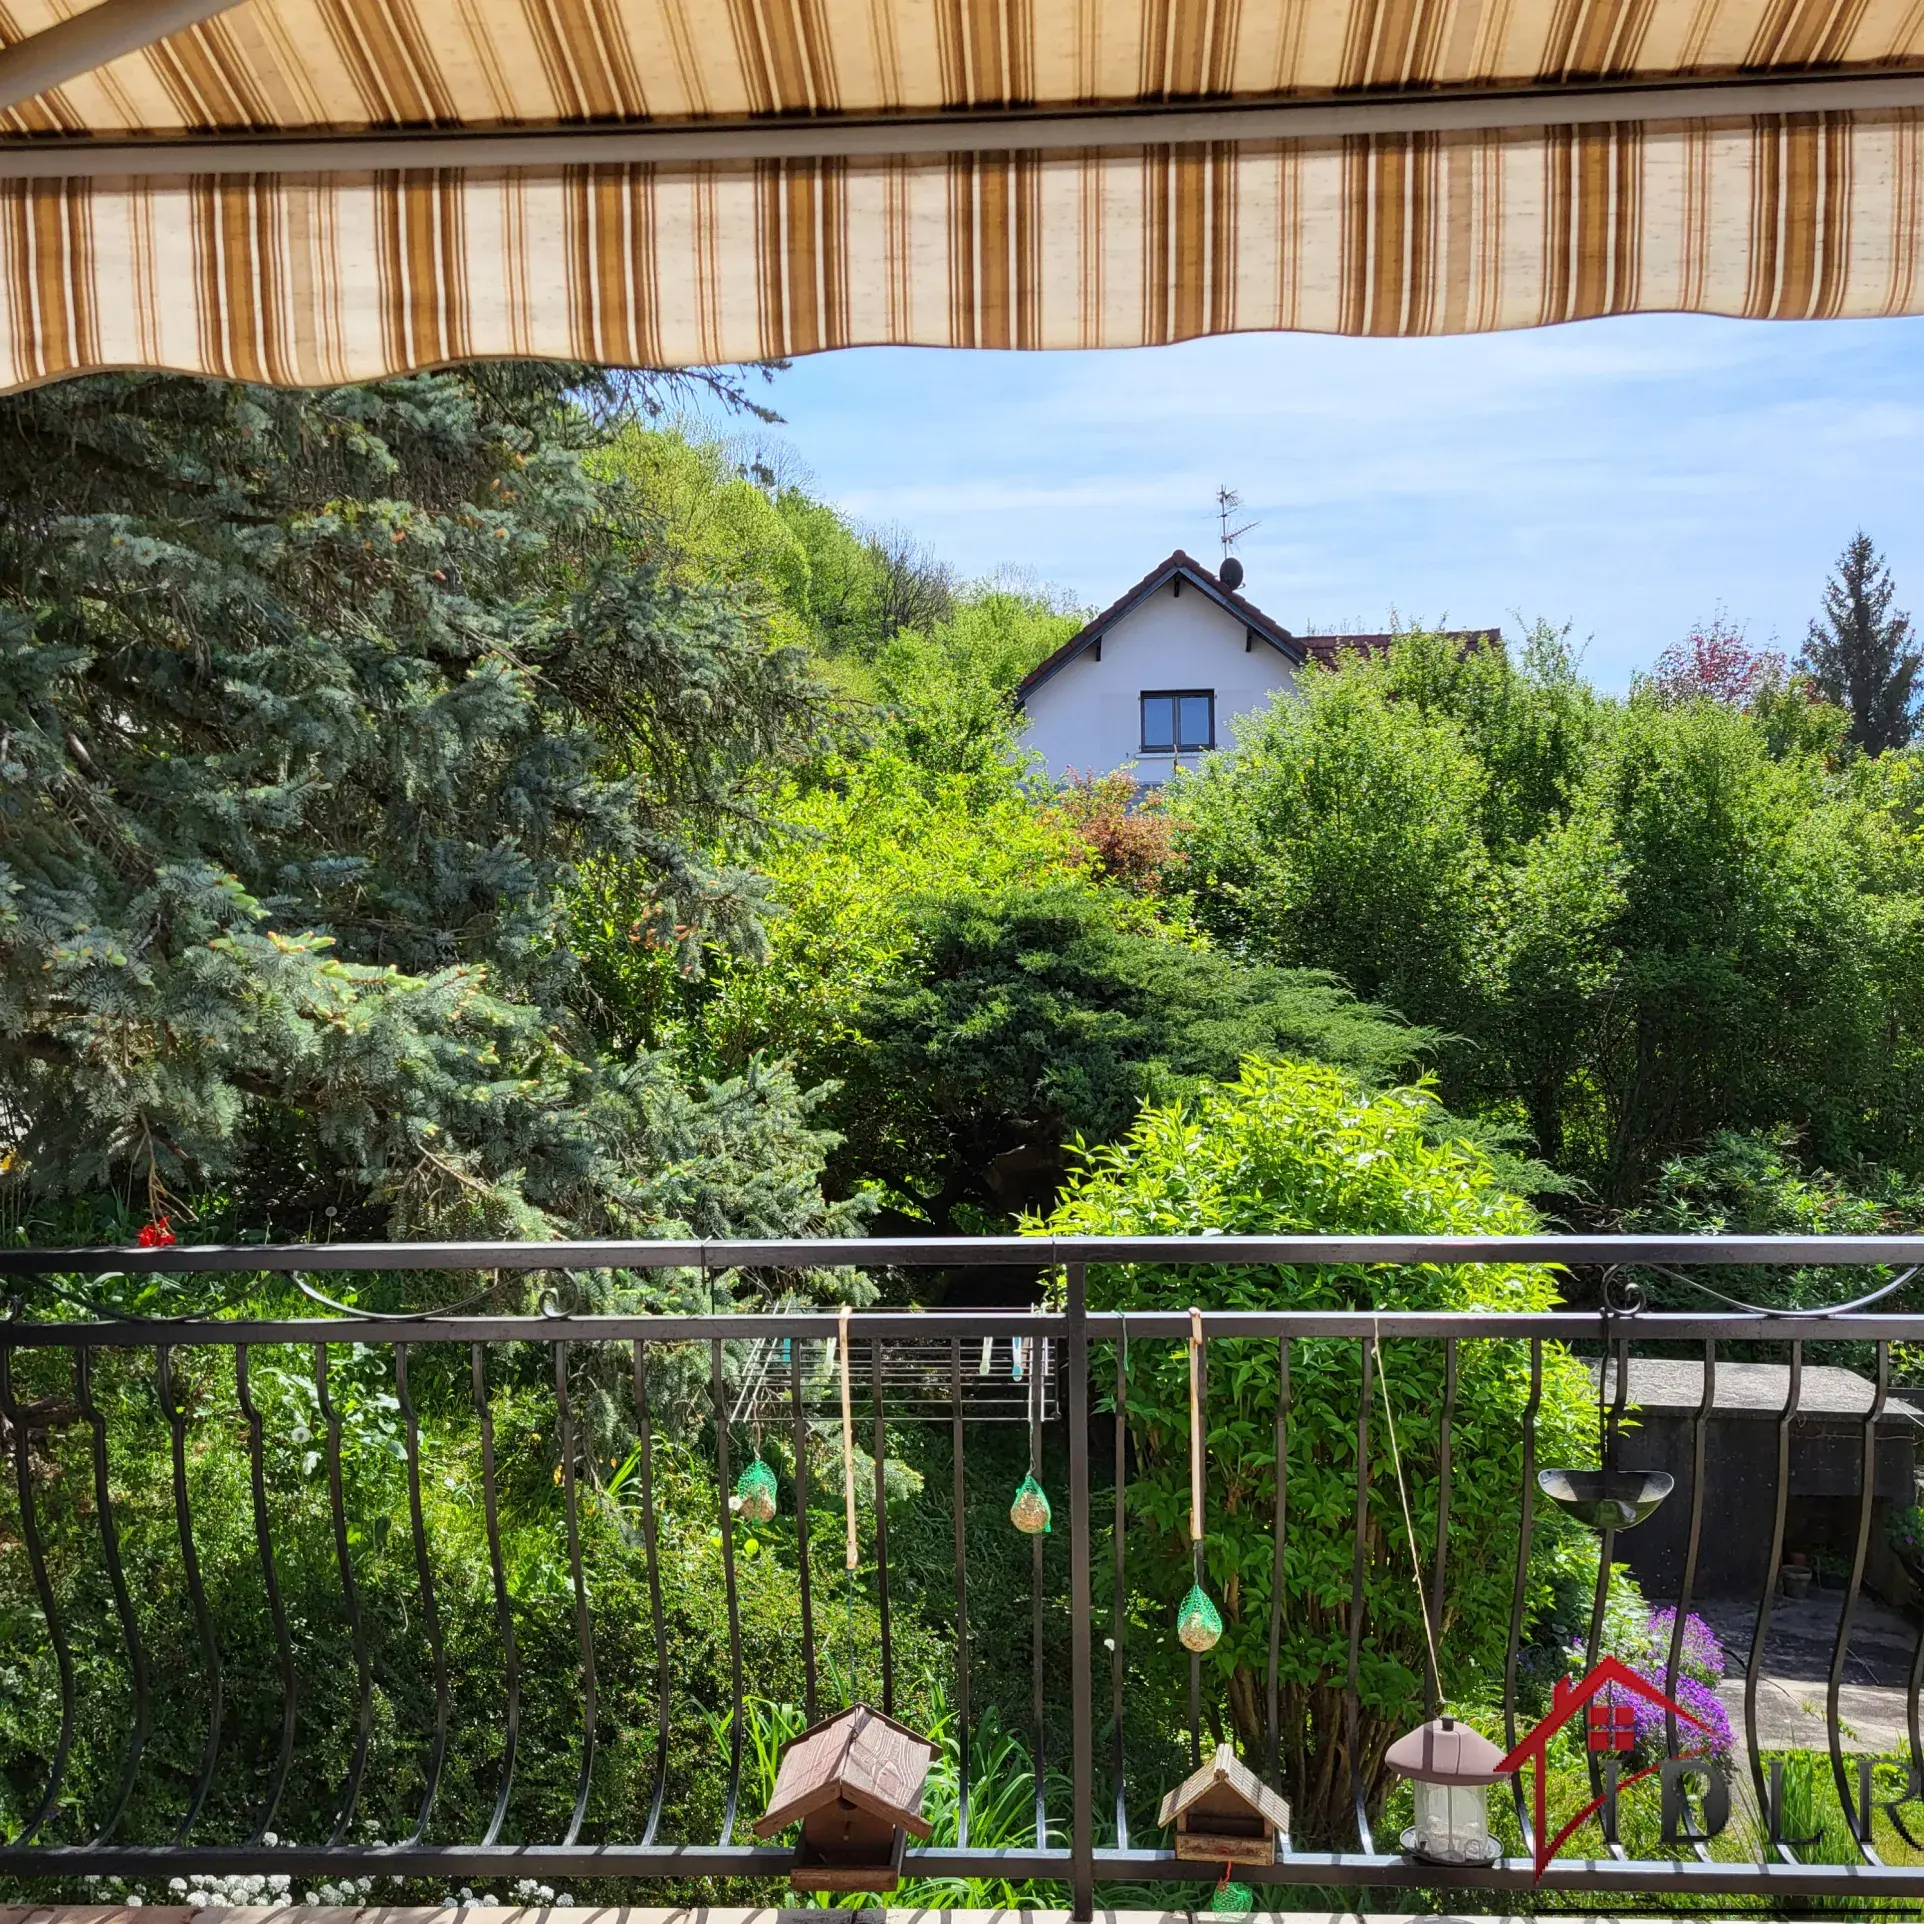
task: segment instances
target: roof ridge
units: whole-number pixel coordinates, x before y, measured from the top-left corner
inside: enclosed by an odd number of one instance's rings
[[[1219,575],[1178,547],[1109,605],[1090,618],[1083,627],[1027,673],[1016,686],[1017,703],[1102,637],[1109,626],[1125,617],[1142,600],[1168,580],[1186,574],[1213,599],[1242,619],[1247,627],[1296,662],[1308,659],[1299,639],[1267,613],[1222,582]]]

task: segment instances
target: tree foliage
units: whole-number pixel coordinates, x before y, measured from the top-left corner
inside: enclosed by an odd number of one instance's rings
[[[1215,759],[1173,790],[1195,918],[1227,947],[1287,966],[1328,966],[1358,991],[1456,1039],[1437,1058],[1452,1105],[1526,1123],[1540,1153],[1609,1204],[1632,1202],[1660,1164],[1720,1129],[1799,1128],[1826,1157],[1914,1158],[1924,1147],[1913,1120],[1922,1037],[1912,977],[1919,921],[1911,790],[1899,761],[1838,765],[1838,712],[1792,691],[1767,691],[1746,710],[1707,696],[1675,701],[1652,689],[1612,704],[1585,690],[1549,637],[1519,659],[1413,636],[1384,659],[1317,676],[1246,728],[1237,755]]]
[[[999,1227],[1019,1210],[1049,1208],[1064,1175],[1068,1143],[1113,1140],[1127,1132],[1143,1102],[1231,1076],[1247,1055],[1296,1053],[1350,1066],[1380,1080],[1409,1065],[1434,1039],[1359,1001],[1325,975],[1249,964],[1179,940],[1123,911],[1112,893],[1064,882],[1051,888],[918,900],[907,911],[908,948],[898,969],[874,982],[850,1011],[854,1032],[833,1063],[841,1085],[831,1104],[848,1170],[879,1181],[909,1227],[944,1233]]]
[[[677,578],[632,487],[583,461],[593,435],[567,370],[492,367],[309,395],[140,375],[67,382],[0,401],[0,828],[0,1105],[17,1180],[50,1197],[114,1188],[162,1199],[226,1186],[246,1202],[247,1227],[303,1231],[322,1202],[345,1204],[366,1228],[640,1229],[682,1217],[685,1197],[653,1186],[692,1140],[723,1141],[774,1176],[782,1204],[745,1212],[768,1227],[821,1221],[808,1196],[824,1147],[785,1073],[690,1090],[651,1058],[601,1054],[578,1016],[579,976],[565,938],[568,891],[585,863],[621,864],[641,933],[692,958],[702,941],[753,942],[758,885],[717,849],[743,844],[769,771],[813,751],[823,703],[800,652],[776,644],[727,592]]]
[[[1767,689],[1784,684],[1788,677],[1788,664],[1780,651],[1751,648],[1741,626],[1734,625],[1720,613],[1708,623],[1694,626],[1684,640],[1663,650],[1645,684],[1658,699],[1675,705],[1704,699],[1745,710]]]
[[[1850,738],[1871,755],[1907,746],[1916,734],[1924,655],[1907,614],[1892,609],[1895,590],[1890,572],[1868,535],[1860,528],[1846,546],[1825,589],[1823,615],[1811,623],[1800,661],[1825,699],[1843,709],[1850,718]]]

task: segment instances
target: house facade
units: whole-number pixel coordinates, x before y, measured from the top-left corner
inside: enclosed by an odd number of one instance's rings
[[[1023,678],[1016,696],[1025,721],[1021,745],[1039,755],[1052,780],[1128,769],[1140,785],[1155,786],[1212,749],[1232,745],[1231,724],[1296,688],[1300,674],[1345,650],[1386,648],[1393,635],[1295,636],[1241,594],[1242,567],[1232,559],[1217,573],[1178,549]],[[1496,630],[1460,631],[1465,646],[1494,643]]]

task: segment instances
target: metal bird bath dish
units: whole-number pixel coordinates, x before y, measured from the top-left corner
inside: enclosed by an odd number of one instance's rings
[[[1624,1531],[1649,1518],[1675,1486],[1671,1474],[1658,1471],[1635,1471],[1607,1467],[1603,1469],[1546,1469],[1538,1473],[1539,1488],[1566,1514],[1597,1531]]]
[[[1601,1533],[1627,1530],[1646,1520],[1673,1490],[1675,1477],[1663,1471],[1624,1469],[1617,1464],[1617,1446],[1628,1390],[1628,1344],[1618,1343],[1614,1360],[1614,1397],[1607,1392],[1606,1378],[1611,1372],[1611,1345],[1607,1342],[1597,1367],[1597,1387],[1600,1469],[1552,1468],[1538,1472],[1538,1486],[1566,1515]]]

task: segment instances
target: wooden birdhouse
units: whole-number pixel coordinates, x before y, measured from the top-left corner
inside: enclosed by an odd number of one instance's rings
[[[1175,1853],[1180,1860],[1265,1865],[1275,1863],[1278,1837],[1288,1835],[1290,1805],[1247,1768],[1227,1745],[1219,1745],[1211,1759],[1164,1798],[1158,1820],[1164,1826],[1175,1825]]]
[[[785,1744],[778,1754],[777,1780],[768,1810],[753,1828],[759,1837],[769,1838],[800,1818],[802,1829],[789,1877],[796,1891],[891,1891],[899,1884],[907,1832],[926,1840],[930,1828],[920,1815],[926,1780],[937,1749],[931,1742],[880,1713],[858,1705],[818,1724]]]

